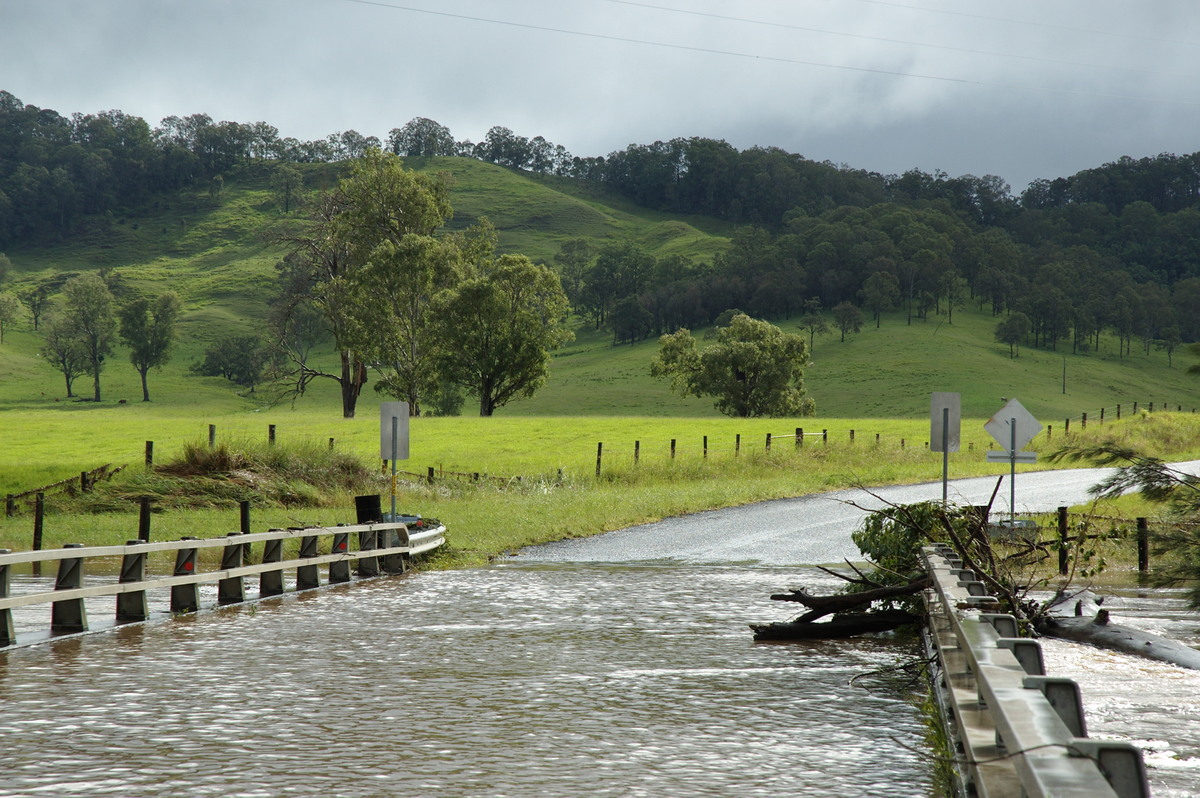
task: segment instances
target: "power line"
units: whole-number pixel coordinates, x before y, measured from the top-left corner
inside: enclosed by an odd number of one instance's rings
[[[893,44],[963,53],[1096,69],[1131,72],[1152,75],[1195,78],[1200,76],[1178,73],[1171,73],[1142,68],[1080,62],[1061,59],[984,50],[875,36],[792,24],[781,22],[732,16],[664,6],[632,0],[602,0],[611,3],[687,15],[768,27]]]
[[[341,0],[342,2],[441,17],[565,35],[697,53],[838,70],[966,85],[1067,95],[1083,96],[1189,106],[1200,105],[1200,101],[1158,98],[1093,91],[978,80],[805,60],[665,42],[576,30],[420,8],[375,0]]]

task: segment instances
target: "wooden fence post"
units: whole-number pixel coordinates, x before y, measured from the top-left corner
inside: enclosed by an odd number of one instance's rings
[[[139,517],[138,536],[139,540],[146,542],[150,541],[151,517],[151,497],[144,496],[139,498]]]
[[[704,434],[703,438],[702,449],[703,455],[703,459],[707,459],[708,455],[708,436]]]
[[[802,446],[803,438],[803,429],[798,427],[795,430],[795,448],[799,450]]]
[[[1066,417],[1064,425],[1064,435],[1069,435],[1069,423],[1070,419]]]
[[[740,432],[735,435],[735,458],[740,454],[740,449],[741,437]]]
[[[676,446],[677,442],[676,439],[670,439],[670,457],[673,461],[676,456]]]
[[[147,471],[153,467],[154,451],[154,441],[145,441],[145,451],[144,460]]]
[[[5,517],[12,517],[15,515],[16,507],[16,501],[14,495],[10,493],[6,494],[5,507]]]
[[[601,473],[602,460],[603,442],[597,442],[595,474],[598,478]]]
[[[1100,411],[1100,423],[1103,424],[1105,420],[1105,408],[1102,407]]]
[[[851,443],[854,443],[855,439],[855,431],[854,429],[850,429],[849,434],[849,439]]]
[[[274,446],[276,442],[276,424],[269,424],[268,429],[268,443],[270,446]]]
[[[637,464],[640,462],[640,440],[635,440],[634,449],[634,463]]]
[[[1068,572],[1068,508],[1064,506],[1057,507],[1057,515],[1059,538],[1058,565],[1060,575],[1065,576]]]
[[[1138,569],[1140,574],[1148,573],[1150,569],[1149,564],[1149,536],[1148,523],[1147,519],[1143,517],[1136,518],[1137,529]]]
[[[1081,414],[1081,428],[1086,430],[1087,420],[1087,413],[1085,412]]]
[[[828,442],[828,430],[823,428],[822,433],[822,441],[825,446]]]
[[[35,497],[35,506],[32,550],[38,551],[42,549],[44,524],[45,504],[45,494],[39,491]]]
[[[765,438],[765,451],[770,453],[772,438],[772,434],[768,432]]]
[[[208,424],[208,444],[210,449],[215,448],[216,434],[216,426],[213,424]]]

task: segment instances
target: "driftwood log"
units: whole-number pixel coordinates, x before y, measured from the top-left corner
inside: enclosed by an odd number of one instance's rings
[[[1175,640],[1110,622],[1109,611],[1101,609],[1094,617],[1067,617],[1049,616],[1038,623],[1038,632],[1045,636],[1059,638],[1178,665],[1185,668],[1200,670],[1200,651]]]
[[[766,624],[750,624],[756,640],[813,639],[830,639],[891,630],[904,625],[920,623],[920,617],[901,610],[859,611],[877,601],[914,595],[930,585],[928,576],[923,576],[904,585],[880,587],[856,593],[845,593],[826,596],[815,596],[800,588],[791,589],[788,593],[771,595],[772,600],[798,602],[811,610],[789,621]],[[826,622],[818,620],[830,615],[835,616]]]

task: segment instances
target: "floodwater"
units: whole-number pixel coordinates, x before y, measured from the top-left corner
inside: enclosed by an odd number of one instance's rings
[[[693,516],[589,539],[529,549],[487,568],[380,579],[0,652],[0,796],[512,796],[764,796],[929,796],[932,770],[914,697],[925,688],[909,672],[915,646],[889,639],[756,645],[746,624],[785,619],[799,607],[769,600],[770,594],[798,584],[823,593],[839,584],[812,566],[855,554],[847,536],[862,513],[841,494]],[[1091,735],[1133,740],[1145,748],[1156,797],[1200,796],[1200,673],[1054,641],[1045,641],[1048,672],[1080,681]],[[1128,589],[1105,601],[1115,620],[1199,643],[1196,619],[1176,592]],[[1038,478],[1050,504],[1073,503],[1073,492]],[[905,490],[902,502],[940,496],[941,485]],[[87,604],[94,626],[113,609],[109,599]],[[49,624],[46,614],[22,616],[20,631]]]
[[[876,641],[775,645],[753,644],[747,621],[780,619],[789,613],[768,595],[799,580],[811,583],[822,577],[781,568],[667,564],[580,564],[512,561],[481,570],[423,573],[116,630],[13,651],[0,658],[0,739],[4,740],[0,796],[126,796],[921,796],[929,793],[929,775],[908,674],[889,672],[913,653],[906,646]]]

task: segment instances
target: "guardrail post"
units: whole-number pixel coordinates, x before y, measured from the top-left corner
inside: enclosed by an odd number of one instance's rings
[[[1015,617],[1009,614],[987,613],[981,613],[980,619],[991,624],[1001,638],[1015,638],[1019,636],[1019,628]]]
[[[1081,692],[1077,683],[1070,679],[1058,677],[1038,676],[1026,676],[1023,683],[1026,688],[1039,690],[1073,736],[1082,738],[1087,736]]]
[[[141,622],[149,618],[146,592],[143,590],[117,594],[115,614],[117,623]],[[128,552],[123,556],[120,570],[119,583],[124,584],[144,582],[146,556],[145,552]],[[126,546],[136,546],[144,541],[138,540],[126,540]]]
[[[52,602],[51,634],[82,632],[88,628],[83,598]],[[82,587],[83,567],[83,558],[65,558],[60,560],[54,590],[70,590]],[[82,544],[65,544],[64,549],[83,548]]]
[[[172,613],[180,613],[195,612],[199,610],[199,590],[196,581],[184,584],[175,585],[171,586],[171,602],[170,607]],[[173,574],[176,577],[196,575],[197,548],[182,548],[177,550]],[[197,540],[195,536],[186,536],[180,540]]]
[[[408,536],[406,531],[397,529],[388,529],[378,531],[380,547],[385,548],[397,547],[408,543]],[[393,574],[405,573],[407,566],[404,555],[398,553],[385,555],[381,558],[381,568],[384,573]]]
[[[343,583],[351,581],[349,559],[329,563],[329,583]],[[349,532],[339,532],[333,534],[331,546],[331,554],[348,554],[348,546]]]
[[[1131,743],[1108,740],[1077,739],[1072,741],[1071,746],[1079,755],[1087,757],[1095,761],[1104,777],[1117,795],[1121,798],[1149,798],[1150,792],[1141,749]]]
[[[263,571],[260,576],[260,597],[282,595],[284,591],[283,569]],[[264,541],[263,564],[272,563],[282,562],[283,539],[276,539]]]
[[[379,558],[370,556],[359,556],[356,572],[359,577],[373,577],[379,575]],[[375,529],[359,531],[359,554],[375,549],[378,537]]]
[[[218,581],[218,605],[225,605],[245,602],[244,580],[241,576],[223,578]],[[241,568],[245,563],[245,545],[240,543],[229,543],[222,550],[221,570],[227,570]],[[227,538],[237,538],[242,533],[228,533]]]
[[[997,647],[1011,650],[1014,656],[1026,673],[1031,676],[1045,676],[1044,662],[1040,643],[1036,640],[1028,638],[999,638],[996,642]]]
[[[242,534],[249,534],[251,530],[251,506],[248,500],[239,501],[239,529]]]
[[[16,636],[10,607],[0,610],[0,646],[9,646],[16,642]],[[0,564],[0,599],[10,596],[10,566],[6,564]],[[9,549],[0,549],[0,555],[11,553]]]
[[[318,566],[315,564],[298,566],[297,571],[296,590],[302,590],[316,588],[320,586],[318,570]],[[318,556],[318,537],[314,535],[301,536],[299,558],[309,558]]]

